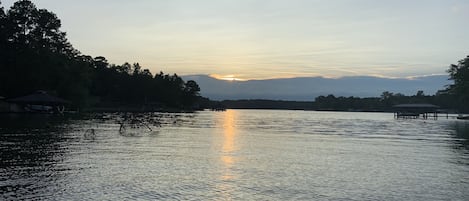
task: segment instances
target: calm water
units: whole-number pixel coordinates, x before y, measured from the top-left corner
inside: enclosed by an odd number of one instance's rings
[[[228,110],[224,112],[202,112],[191,114],[148,114],[142,118],[160,121],[163,125],[159,127],[129,129],[133,133],[119,134],[121,114],[107,114],[65,120],[41,116],[24,117],[20,116],[3,117],[0,129],[0,200],[32,199],[37,200],[258,200],[469,200],[469,124],[463,121],[442,119],[436,120],[394,120],[392,114],[380,113],[358,113],[256,110]],[[87,129],[95,129],[95,135],[88,135]]]

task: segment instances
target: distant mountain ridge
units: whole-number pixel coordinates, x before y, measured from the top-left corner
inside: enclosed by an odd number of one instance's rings
[[[408,95],[416,94],[417,91],[423,90],[425,94],[431,95],[442,89],[452,82],[448,80],[448,75],[437,75],[417,77],[412,79],[398,78],[385,78],[369,76],[354,76],[338,78],[310,77],[285,78],[261,80],[237,81],[229,81],[216,79],[207,75],[189,75],[181,77],[185,80],[193,80],[197,82],[201,89],[201,95],[214,100],[264,99],[279,100],[311,101],[318,96],[332,94],[336,96],[377,97],[386,91]]]

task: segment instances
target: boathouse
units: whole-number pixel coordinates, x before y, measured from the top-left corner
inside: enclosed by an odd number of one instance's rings
[[[10,103],[10,112],[22,112],[43,113],[62,113],[64,110],[66,105],[70,105],[70,102],[61,98],[53,96],[44,91],[40,90],[32,94],[20,97],[10,99],[6,100]]]
[[[394,118],[415,119],[420,118],[427,119],[430,117],[436,119],[437,119],[438,115],[438,109],[441,107],[432,104],[428,104],[424,103],[426,104],[401,104],[395,105],[393,106],[394,112]]]

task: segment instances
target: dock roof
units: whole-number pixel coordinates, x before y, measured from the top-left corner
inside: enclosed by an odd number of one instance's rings
[[[440,107],[436,105],[423,103],[424,104],[401,104],[395,105],[392,107],[397,108],[420,108],[425,109],[423,108],[429,109],[433,109],[440,108]]]
[[[11,99],[8,100],[8,102],[18,103],[33,104],[37,104],[56,105],[69,104],[70,102],[61,98],[53,96],[48,94],[44,91],[36,91],[35,93],[28,95]]]

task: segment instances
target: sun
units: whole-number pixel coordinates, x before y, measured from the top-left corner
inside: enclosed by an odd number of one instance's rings
[[[244,79],[242,79],[238,77],[237,76],[232,74],[228,75],[211,74],[210,76],[217,79],[221,80],[230,81],[247,81]]]

